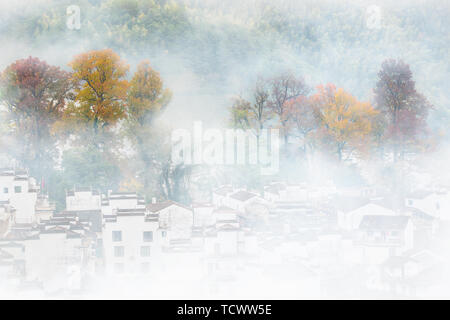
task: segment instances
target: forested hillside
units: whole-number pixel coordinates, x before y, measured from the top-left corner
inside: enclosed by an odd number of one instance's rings
[[[176,127],[190,127],[195,119],[216,126],[229,125],[231,117],[235,127],[254,128],[252,108],[255,84],[262,79],[270,92],[285,77],[302,83],[305,89],[294,94],[304,96],[306,100],[286,101],[277,114],[272,106],[268,122],[281,129],[287,143],[290,130],[300,133],[300,146],[306,151],[306,135],[315,132],[309,143],[331,151],[341,160],[345,151],[356,149],[360,158],[385,141],[394,139],[390,146],[399,144],[398,139],[410,147],[405,153],[434,149],[447,142],[450,96],[448,81],[450,77],[450,35],[449,6],[439,1],[376,1],[381,10],[378,24],[370,25],[367,9],[372,3],[362,1],[208,0],[89,0],[24,1],[14,7],[2,2],[0,9],[1,70],[10,75],[29,64],[49,71],[45,76],[59,83],[57,92],[64,95],[64,105],[53,114],[55,118],[46,124],[44,136],[51,140],[51,148],[41,155],[34,150],[44,150],[39,143],[30,142],[29,149],[19,151],[16,157],[52,186],[50,192],[61,202],[63,189],[75,184],[93,185],[102,189],[117,187],[142,190],[147,196],[158,190],[158,196],[188,202],[185,177],[192,168],[172,168],[163,142],[170,137],[170,129]],[[398,75],[407,82],[407,113],[400,115],[414,130],[397,129],[376,117],[377,113],[390,112],[382,108],[387,89],[383,87],[383,80]],[[105,102],[118,109],[100,117],[89,115],[90,102],[100,98],[94,90],[84,86],[98,64],[115,68],[110,77],[116,82],[108,93],[122,102]],[[24,137],[38,133],[18,132],[17,114],[8,113],[5,107],[1,129],[5,138],[9,134]],[[79,30],[72,30],[66,26],[66,8],[71,5],[80,6],[81,22]],[[357,125],[346,127],[345,134],[336,131],[343,123],[333,123],[329,115],[338,112],[345,103],[353,108],[341,117]],[[305,105],[325,106],[313,114],[305,115],[316,122],[315,128],[308,128],[301,122]],[[12,101],[8,95],[16,78],[4,76],[2,101],[5,106]],[[148,103],[142,103],[140,92],[145,92],[145,85],[158,88],[157,97],[147,97]],[[140,161],[130,162],[124,151],[131,147]],[[90,130],[73,132],[74,123]],[[85,70],[84,61],[90,61],[94,67]],[[4,138],[3,144],[11,146],[14,140]],[[139,87],[139,76],[146,78],[143,87]],[[150,72],[155,76],[149,80],[144,72]],[[41,60],[26,60],[30,55]],[[149,149],[156,150],[154,154],[147,154]]]

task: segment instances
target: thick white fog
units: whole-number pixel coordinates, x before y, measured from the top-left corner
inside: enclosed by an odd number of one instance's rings
[[[413,299],[450,298],[450,176],[449,118],[450,42],[449,1],[430,0],[372,1],[216,0],[13,0],[0,2],[0,252],[0,299]]]

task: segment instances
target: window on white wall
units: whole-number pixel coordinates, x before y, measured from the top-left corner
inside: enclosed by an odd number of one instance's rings
[[[9,193],[9,189],[5,187],[3,190],[3,191],[5,194]]]
[[[124,247],[122,246],[115,246],[114,249],[114,256],[117,257],[123,257],[124,255]]]
[[[22,191],[22,187],[20,186],[15,186],[14,189],[15,193],[21,193]]]
[[[118,242],[122,241],[122,232],[120,231],[112,231],[112,238],[114,242]]]
[[[150,255],[150,246],[142,246],[140,252],[141,257],[149,257]]]
[[[146,242],[152,242],[153,240],[153,232],[151,231],[144,231],[143,234],[143,241]]]

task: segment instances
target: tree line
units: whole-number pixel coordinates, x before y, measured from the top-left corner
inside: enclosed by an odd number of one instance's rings
[[[230,122],[235,128],[250,129],[258,139],[262,128],[280,128],[285,146],[295,143],[298,147],[296,151],[304,155],[319,150],[324,152],[340,161],[344,158],[354,157],[380,156],[391,154],[394,162],[404,158],[405,154],[409,152],[413,153],[430,147],[430,131],[427,126],[427,117],[432,106],[424,96],[417,91],[409,65],[400,60],[388,59],[382,63],[373,91],[373,102],[361,101],[342,88],[338,88],[332,83],[317,86],[314,92],[305,82],[302,77],[286,72],[270,77],[259,77],[251,89],[235,98],[230,109]]]
[[[172,93],[164,84],[159,72],[153,69],[148,61],[140,62],[134,74],[128,79],[129,65],[110,49],[85,52],[78,55],[69,63],[70,71],[66,71],[33,57],[15,61],[1,73],[1,103],[4,107],[1,125],[3,134],[2,149],[22,166],[29,169],[31,175],[39,180],[43,188],[62,203],[65,189],[78,185],[87,185],[105,190],[110,188],[135,189],[164,198],[173,198],[182,181],[178,181],[181,169],[171,166],[168,128],[159,128],[156,120],[170,102]]]
[[[2,149],[22,166],[29,169],[31,175],[39,180],[44,191],[49,193],[62,206],[64,202],[64,191],[77,185],[96,187],[104,191],[108,189],[137,190],[147,196],[189,202],[189,175],[191,166],[175,165],[171,162],[170,128],[162,126],[158,118],[170,103],[172,93],[165,85],[158,71],[154,70],[148,61],[141,61],[133,74],[129,75],[130,66],[112,49],[86,51],[74,57],[67,71],[34,57],[18,60],[5,68],[0,77],[0,101],[3,107],[0,127],[3,135],[0,141]],[[313,90],[302,78],[290,72],[279,73],[271,77],[259,77],[251,89],[233,99],[230,109],[230,122],[233,127],[252,130],[258,140],[263,128],[279,128],[284,142],[283,157],[293,152],[304,156],[320,151],[340,161],[350,157],[359,158],[391,154],[395,163],[408,152],[417,152],[429,146],[429,131],[427,127],[427,115],[432,107],[426,98],[417,91],[409,66],[402,61],[389,59],[382,64],[373,91],[373,102],[359,100],[347,91],[332,84],[319,85]],[[292,151],[288,145],[297,146]]]

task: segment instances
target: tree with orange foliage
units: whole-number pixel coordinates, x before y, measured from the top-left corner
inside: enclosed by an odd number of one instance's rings
[[[344,150],[351,151],[362,148],[370,142],[374,118],[378,113],[369,102],[361,102],[351,95],[340,88],[336,89],[335,85],[330,84],[317,87],[317,92],[312,98],[316,106],[321,125],[320,131],[320,136],[323,143],[333,147],[337,155],[339,160],[342,160]]]
[[[93,129],[95,134],[107,127],[115,124],[126,116],[125,108],[127,95],[128,82],[125,78],[129,69],[129,67],[119,56],[110,49],[91,51],[77,55],[68,65],[73,69],[72,79],[76,83],[75,96],[75,101],[65,113],[79,124],[82,123]]]
[[[142,126],[149,124],[163,111],[171,100],[172,94],[170,90],[163,87],[163,81],[159,73],[152,68],[149,61],[143,61],[137,66],[137,70],[130,81],[130,85],[127,96],[128,105],[127,112],[129,120]]]
[[[139,161],[139,165],[136,169],[142,179],[142,183],[144,191],[147,195],[158,193],[154,186],[152,189],[151,184],[160,180],[158,176],[162,171],[162,167],[166,166],[170,158],[170,152],[164,144],[159,132],[154,127],[155,120],[165,109],[171,100],[172,94],[170,90],[164,87],[164,84],[159,72],[153,69],[148,61],[143,61],[138,65],[137,70],[131,80],[127,95],[127,111],[126,130],[127,136],[131,141],[135,143],[137,156]],[[165,197],[169,197],[165,192],[161,192]],[[169,186],[167,189],[171,190]]]

